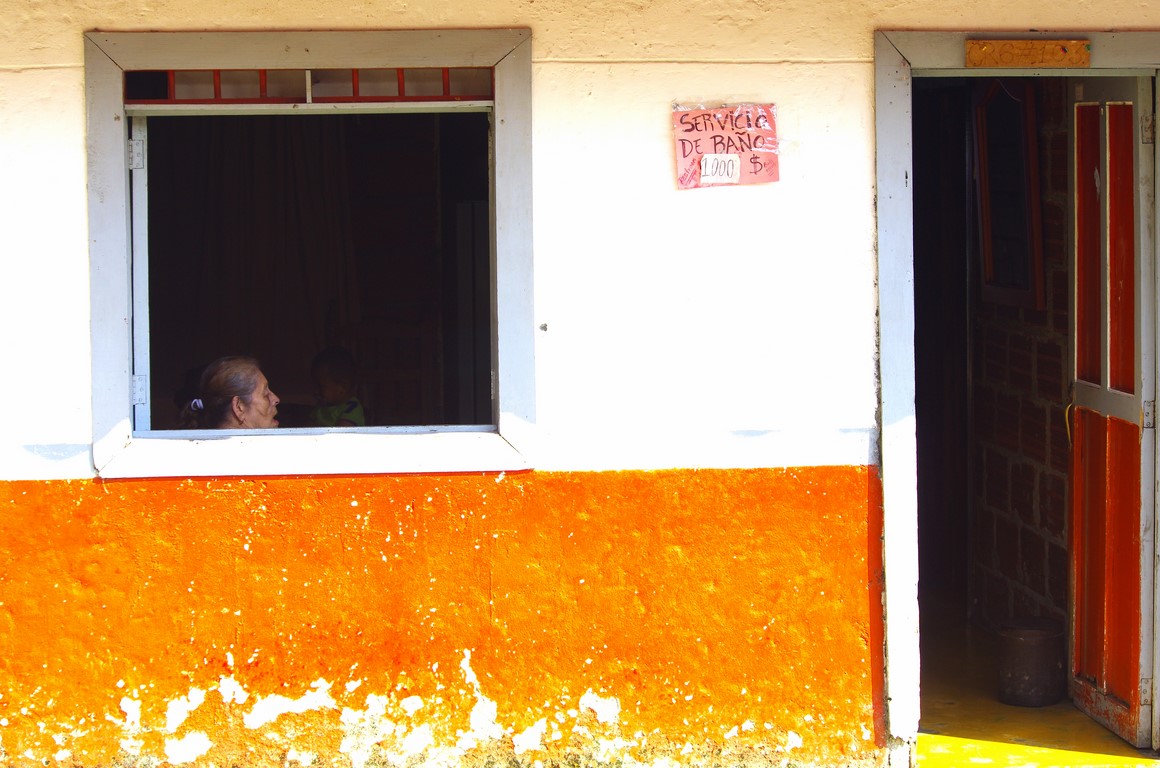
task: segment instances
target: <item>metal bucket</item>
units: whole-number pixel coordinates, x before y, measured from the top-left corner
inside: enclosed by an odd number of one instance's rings
[[[1000,628],[998,653],[999,681],[999,700],[1004,703],[1023,707],[1041,707],[1056,703],[1062,699],[1066,690],[1064,633],[1062,623],[1051,619],[1036,617],[1009,621]]]

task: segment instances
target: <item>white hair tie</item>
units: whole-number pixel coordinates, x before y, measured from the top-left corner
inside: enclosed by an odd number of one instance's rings
[[[204,408],[203,401],[199,398],[194,398],[190,404],[191,409],[195,411],[199,411]]]

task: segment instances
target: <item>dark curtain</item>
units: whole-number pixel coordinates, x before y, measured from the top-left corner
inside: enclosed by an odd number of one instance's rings
[[[327,340],[328,330],[358,318],[358,266],[351,243],[346,122],[340,119],[319,116],[155,117],[148,122],[149,238],[151,366],[154,429],[169,427],[176,411],[174,401],[193,368],[225,354],[249,353],[258,356],[273,388],[287,401],[309,401],[308,362]]]

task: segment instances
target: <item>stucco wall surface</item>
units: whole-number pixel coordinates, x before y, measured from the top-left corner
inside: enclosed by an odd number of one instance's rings
[[[547,61],[534,67],[536,315],[549,327],[537,337],[537,417],[547,436],[549,460],[575,466],[603,455],[627,462],[655,432],[798,430],[798,463],[823,463],[825,454],[810,455],[811,433],[829,441],[842,429],[872,430],[874,422],[873,351],[873,200],[868,194],[873,171],[870,67],[849,64],[809,65],[566,64]],[[781,182],[757,186],[676,191],[671,103],[770,102],[777,103]],[[846,456],[843,463],[865,463],[870,453],[865,442],[861,457]]]
[[[36,315],[35,334],[0,336],[0,352],[38,370],[37,384],[24,377],[0,380],[0,401],[52,401],[52,408],[18,409],[0,439],[0,476],[15,479],[91,476],[91,380],[82,36],[85,30],[342,29],[520,26],[532,29],[532,144],[535,317],[536,331],[536,467],[569,470],[689,466],[858,465],[873,462],[875,425],[874,224],[870,27],[854,24],[867,13],[853,3],[843,10],[671,3],[586,6],[583,13],[560,3],[478,4],[427,2],[418,4],[232,3],[212,11],[188,2],[31,5],[1,1],[13,23],[0,32],[0,145],[10,157],[0,190],[6,216],[0,252],[29,255],[0,266],[0,324],[15,329]],[[740,101],[776,103],[781,144],[781,182],[739,189],[676,190],[671,105]]]
[[[96,0],[81,4],[58,0],[34,4],[9,1],[9,23],[0,35],[0,43],[26,67],[59,66],[79,60],[80,44],[71,31],[94,29],[152,30],[165,28],[234,30],[249,29],[321,29],[475,27],[528,26],[536,32],[536,58],[569,60],[734,62],[739,61],[868,61],[872,54],[873,29],[1154,29],[1157,11],[1126,0],[1098,3],[1057,4],[1038,0],[1014,5],[995,0],[964,5],[946,0],[900,0],[872,4],[846,0],[820,5],[800,0],[773,5],[735,0],[673,0],[616,2],[601,0],[586,4],[582,13],[565,0],[501,0],[486,4],[463,3],[459,0],[360,0],[343,4],[254,0],[229,2],[208,12],[202,5],[185,0],[143,3],[132,0]]]
[[[76,67],[56,67],[11,71],[12,60],[0,53],[0,155],[5,170],[0,175],[0,232],[0,326],[0,352],[5,360],[24,360],[36,371],[43,393],[35,395],[30,386],[11,382],[0,385],[0,397],[6,401],[51,403],[52,416],[35,417],[27,408],[11,408],[8,424],[0,435],[0,456],[16,477],[22,471],[43,474],[33,467],[47,464],[49,473],[73,477],[90,473],[83,465],[91,463],[84,445],[91,440],[91,410],[84,383],[91,380],[88,329],[89,282],[85,204],[84,104],[82,79]],[[31,299],[38,286],[50,286],[54,297],[42,302]],[[37,333],[15,333],[21,327],[37,328]]]
[[[681,472],[539,473],[318,480],[307,478],[3,483],[0,492],[0,761],[5,765],[354,765],[676,765],[877,765],[882,760],[881,637],[878,547],[881,494],[875,471],[863,468]]]
[[[0,32],[0,144],[5,172],[0,178],[0,254],[0,327],[34,332],[0,334],[0,356],[36,374],[0,377],[0,402],[33,405],[12,408],[0,437],[0,478],[91,476],[92,391],[82,41],[84,30],[295,30],[521,26],[532,32],[535,308],[536,334],[537,467],[559,469],[641,467],[860,464],[876,461],[874,160],[872,62],[873,29],[1139,29],[1160,25],[1160,11],[1117,0],[1101,4],[900,2],[779,3],[776,7],[740,2],[591,3],[581,11],[559,0],[376,2],[233,2],[210,9],[190,1],[73,3],[0,0],[8,22]],[[757,187],[678,191],[674,179],[671,103],[772,102],[778,105],[782,181]],[[775,435],[770,441],[729,441],[738,436]]]

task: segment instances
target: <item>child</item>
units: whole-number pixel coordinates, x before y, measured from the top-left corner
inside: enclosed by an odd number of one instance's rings
[[[363,406],[355,394],[355,364],[351,355],[345,348],[334,346],[323,350],[312,360],[311,371],[319,403],[312,413],[311,420],[314,425],[330,427],[365,427],[365,416]]]

